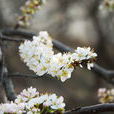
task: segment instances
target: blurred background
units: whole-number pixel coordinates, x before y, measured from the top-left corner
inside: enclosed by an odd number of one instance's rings
[[[114,50],[113,52],[114,44],[114,37],[113,39],[114,34],[113,29],[114,31],[114,12],[110,12],[107,10],[99,10],[99,6],[103,0],[47,0],[47,2],[36,14],[31,21],[31,25],[24,30],[33,32],[38,33],[39,31],[46,30],[51,34],[52,38],[58,40],[67,45],[71,47],[75,48],[79,46],[90,46],[95,49],[98,55],[97,63],[103,67],[107,69],[114,69]],[[66,104],[67,104],[66,109],[70,109],[79,106],[83,106],[95,104],[99,103],[97,96],[97,92],[98,88],[105,87],[114,87],[109,84],[102,79],[98,78],[96,74],[86,69],[77,68],[73,73],[71,78],[63,83],[56,79],[49,77],[28,78],[20,77],[16,78],[12,78],[15,88],[17,94],[21,92],[25,88],[32,86],[36,88],[41,92],[45,93],[46,92],[52,93],[53,92],[60,96],[64,96]],[[26,0],[0,0],[0,29],[12,28],[16,25],[17,19],[16,21],[17,16],[21,14],[20,7],[24,4]],[[19,43],[9,42],[5,42],[6,46],[5,48],[6,62],[10,73],[17,72],[35,74],[31,71],[26,66],[21,60],[19,56],[18,49]],[[1,93],[0,94],[0,102],[3,102],[4,98],[4,91],[2,86],[0,86]]]

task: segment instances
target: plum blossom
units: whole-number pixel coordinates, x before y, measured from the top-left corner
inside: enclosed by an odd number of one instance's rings
[[[107,103],[112,102],[114,101],[114,89],[113,89],[99,88],[101,89],[98,90],[98,94],[99,102],[103,103]]]
[[[46,111],[48,113],[52,112],[55,113],[53,112],[63,113],[65,109],[64,110],[65,106],[64,99],[61,95],[59,98],[56,94],[53,93],[53,94],[44,93],[46,94],[39,94],[39,92],[35,89],[37,88],[33,88],[31,87],[27,89],[24,89],[17,97],[14,102],[7,103],[1,104],[0,105],[0,114],[21,114],[25,113],[30,114],[42,114]]]
[[[114,0],[103,0],[101,3],[100,8],[101,10],[105,10],[112,11],[114,10]]]
[[[26,0],[25,4],[23,4],[25,5],[20,8],[22,15],[18,17],[18,25],[24,27],[30,25],[30,21],[32,18],[35,13],[36,15],[36,12],[40,9],[43,4],[45,4],[46,0]]]
[[[11,102],[11,103],[0,104],[0,114],[16,114],[14,113],[18,114],[22,114],[27,111],[24,111],[25,105],[24,103],[20,103],[19,105],[15,103]]]
[[[97,54],[89,47],[76,47],[78,48],[73,51],[75,52],[63,53],[64,54],[60,53],[54,54],[52,40],[49,34],[45,31],[41,31],[38,36],[33,36],[33,40],[31,41],[27,40],[19,46],[19,52],[21,57],[24,62],[28,66],[30,70],[34,71],[38,76],[42,76],[47,73],[53,77],[57,77],[59,79],[63,82],[68,79],[71,78],[71,75],[74,69],[74,68],[78,66],[82,68],[83,67],[83,63],[86,63],[89,70],[94,66],[94,61],[97,56]]]

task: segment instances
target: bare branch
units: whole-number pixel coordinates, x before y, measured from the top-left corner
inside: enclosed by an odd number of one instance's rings
[[[1,48],[2,52],[1,50],[2,56],[0,63],[0,76],[2,83],[3,86],[6,94],[7,99],[11,101],[14,101],[16,97],[13,85],[12,81],[8,76],[8,71],[5,65],[5,60],[3,48],[3,42],[0,42],[1,44]]]
[[[23,31],[21,30],[9,29],[5,29],[1,31],[2,34],[8,36],[17,36],[17,35],[22,37],[22,36],[30,39],[35,35],[37,35],[35,33]]]
[[[55,48],[62,52],[73,52],[74,50],[75,49],[71,48],[68,46],[56,40],[53,40],[53,44]]]
[[[1,34],[0,35],[0,39],[4,41],[11,41],[20,42],[25,40],[26,39],[17,38],[13,38],[6,36],[5,36]]]
[[[25,38],[31,40],[31,39],[35,34],[36,36],[36,34],[23,31],[17,30],[2,30],[2,34],[0,36],[1,39],[4,40],[13,41],[20,42],[25,40]],[[65,52],[74,51],[74,49],[69,47],[66,45],[56,40],[53,40],[53,44],[55,48],[62,52]],[[7,36],[16,36],[14,35],[22,36],[20,37],[26,37],[24,38],[12,38]]]
[[[100,104],[88,106],[82,107],[78,107],[72,110],[67,111],[63,114],[94,114],[100,112],[113,112],[114,110],[114,103],[107,103],[105,104]]]
[[[97,73],[99,77],[104,79],[106,81],[112,84],[114,84],[114,70],[108,70],[102,67],[97,64],[94,64],[94,67],[92,69],[93,72]]]
[[[25,77],[38,78],[40,76],[36,75],[32,74],[34,75],[30,74],[23,73],[17,72],[13,73],[8,74],[9,77]]]
[[[10,78],[9,76],[8,78],[8,73],[6,68],[2,68],[5,69],[3,71],[3,75],[4,73],[2,83],[5,91],[6,93],[7,99],[10,101],[14,101],[16,97],[15,90],[14,92],[14,87],[11,79]]]

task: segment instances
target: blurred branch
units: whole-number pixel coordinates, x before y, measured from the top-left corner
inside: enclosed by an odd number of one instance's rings
[[[65,112],[64,114],[74,114],[72,113],[77,114],[86,114],[84,113],[89,114],[93,114],[103,112],[110,112],[114,111],[114,103],[108,103],[104,104],[100,104],[88,106],[78,108],[71,110]]]
[[[96,32],[97,32],[98,37],[97,50],[99,54],[100,58],[101,56],[103,61],[104,60],[107,65],[113,66],[114,64],[114,63],[110,58],[109,54],[108,54],[106,46],[107,42],[107,40],[106,31],[104,31],[103,26],[101,22],[101,20],[99,14],[99,6],[101,2],[101,0],[94,0],[93,6],[92,4],[90,11],[89,9],[89,14],[92,20],[93,20],[93,24]],[[106,55],[108,56],[105,56]]]
[[[6,95],[7,99],[10,101],[14,101],[16,97],[15,90],[14,92],[14,88],[11,78],[10,80],[10,76],[9,78],[8,75],[7,68],[6,67],[2,68],[4,69],[3,72],[4,76],[3,74],[3,78],[2,82]]]
[[[93,66],[92,71],[98,74],[99,74],[100,77],[104,79],[110,83],[114,84],[114,79],[113,81],[114,75],[114,71],[107,70],[100,66],[96,64],[94,64],[94,68]],[[36,75],[28,74],[24,73],[16,72],[15,73],[11,73],[11,75],[9,72],[8,76],[11,77],[28,77],[37,78],[40,76]]]
[[[108,70],[102,67],[97,64],[94,64],[94,68],[93,66],[92,71],[98,74],[100,78],[102,78],[106,81],[112,84],[114,84],[114,70]]]
[[[2,34],[4,34],[0,36],[0,38],[3,40],[14,41],[18,42],[23,41],[25,40],[22,38],[17,38],[19,39],[15,38],[11,38],[4,35],[11,35],[9,36],[17,35],[21,37],[24,37],[31,40],[32,36],[36,34],[32,33],[30,33],[18,30],[2,30]],[[96,63],[92,69],[92,71],[100,75],[98,76],[104,79],[108,82],[112,84],[114,84],[114,79],[113,81],[114,75],[114,71],[108,70],[102,67],[97,64]],[[53,40],[53,44],[55,48],[62,52],[70,52],[68,51],[72,52],[71,51],[73,52],[74,50],[75,49],[71,48],[68,46],[56,40]],[[21,75],[19,73],[16,75]]]
[[[27,77],[38,78],[38,75],[27,74],[25,73],[16,72],[14,73],[8,74],[9,77]]]
[[[11,101],[14,101],[16,97],[13,85],[12,81],[8,76],[8,72],[7,68],[5,64],[5,60],[3,48],[3,43],[4,42],[0,41],[1,51],[1,57],[2,55],[0,62],[0,80],[1,78],[0,82],[1,81],[5,91],[7,99]]]
[[[23,31],[22,30],[8,29],[5,29],[1,30],[1,33],[4,35],[9,36],[13,36],[17,35],[22,36],[28,38],[26,37],[31,38],[33,37],[31,36],[37,35],[35,33]]]
[[[18,72],[13,72],[15,73],[9,73],[8,76],[11,77],[21,77],[34,78],[38,78],[46,76],[44,77],[46,77],[48,76],[44,74],[43,76],[40,76],[33,74],[22,73]]]
[[[26,39],[16,38],[11,38],[7,36],[5,36],[1,34],[0,35],[0,39],[4,41],[6,40],[7,41],[15,41],[19,42],[20,41],[24,41]]]
[[[25,38],[31,40],[31,38],[35,35],[37,34],[32,33],[19,30],[10,30],[6,29],[8,30],[3,30],[1,31],[2,35],[1,33],[0,38],[3,40],[14,41],[18,42],[19,40],[20,42],[25,40]],[[53,43],[54,47],[62,52],[67,52],[75,50],[71,48],[60,42],[56,40],[53,40]],[[7,36],[16,36],[14,35],[22,36],[20,37],[26,37],[24,38],[12,38]]]

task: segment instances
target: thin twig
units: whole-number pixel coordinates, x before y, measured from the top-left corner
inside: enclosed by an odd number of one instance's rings
[[[8,76],[11,77],[27,77],[38,78],[39,76],[38,75],[30,74],[23,73],[17,72],[13,73],[9,73]]]

